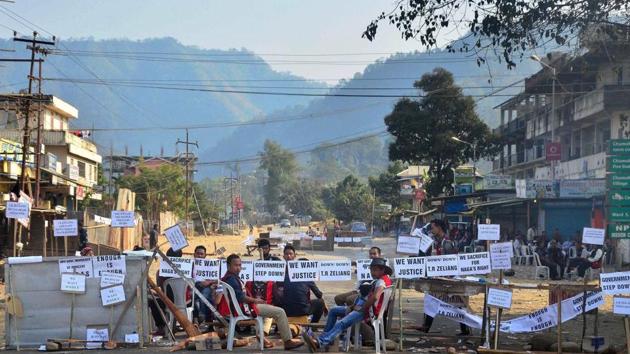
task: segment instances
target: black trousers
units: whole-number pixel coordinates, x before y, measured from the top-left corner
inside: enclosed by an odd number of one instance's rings
[[[324,300],[322,299],[312,299],[310,302],[310,307],[309,312],[312,316],[311,323],[318,323],[323,315],[325,306]]]

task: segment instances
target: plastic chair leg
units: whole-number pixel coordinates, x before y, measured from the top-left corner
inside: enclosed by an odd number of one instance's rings
[[[257,325],[257,331],[259,339],[260,349],[262,352],[264,349],[264,327],[263,320],[261,317],[257,317],[256,319]]]
[[[361,322],[354,324],[354,349],[356,351],[360,351],[362,346],[362,344],[360,338],[360,332]]]
[[[233,350],[233,345],[235,334],[236,324],[237,324],[235,320],[231,319],[230,319],[228,336],[227,339],[227,348],[228,352]]]
[[[380,354],[381,352],[381,338],[380,327],[376,320],[373,322],[374,330],[374,338],[375,352],[376,354]]]
[[[385,334],[384,323],[383,321],[379,321],[379,325],[381,338],[381,342],[383,353],[387,354],[386,341]]]

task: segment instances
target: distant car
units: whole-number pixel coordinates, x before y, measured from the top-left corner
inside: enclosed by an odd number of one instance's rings
[[[353,232],[362,233],[366,233],[368,232],[367,228],[366,223],[362,222],[354,222],[351,224],[350,231]]]
[[[283,219],[281,220],[280,221],[280,227],[283,228],[290,228],[291,226],[291,224],[289,220],[287,219]]]

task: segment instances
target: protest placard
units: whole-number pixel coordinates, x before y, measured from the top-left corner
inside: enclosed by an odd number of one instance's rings
[[[614,314],[623,315],[627,316],[630,315],[630,298],[626,297],[621,297],[615,296],[613,300],[613,312]]]
[[[100,278],[100,287],[102,288],[114,285],[124,284],[125,274],[116,273],[102,272],[101,271]]]
[[[192,276],[193,258],[173,257],[169,257],[172,263],[184,274],[186,278],[190,278]],[[171,267],[167,262],[161,260],[160,265],[159,276],[164,277],[178,278],[179,276]]]
[[[426,272],[425,257],[408,257],[406,258],[394,258],[394,273],[396,278],[412,279],[423,278],[426,276]]]
[[[341,260],[337,261],[319,261],[319,277],[320,281],[342,281],[351,280],[352,269],[350,260]]]
[[[95,277],[100,277],[102,272],[116,273],[121,274],[126,274],[126,256],[122,255],[106,255],[102,256],[93,256],[93,269]]]
[[[593,228],[584,227],[582,235],[582,243],[584,244],[603,245],[604,241],[605,233],[605,229]]]
[[[179,225],[177,224],[164,230],[164,233],[173,250],[173,251],[177,251],[188,246],[188,242]]]
[[[241,271],[239,274],[240,279],[244,282],[253,281],[254,269],[254,261],[249,261],[241,260]],[[226,260],[221,260],[221,279],[225,276],[228,268]]]
[[[284,281],[285,276],[285,272],[286,262],[282,261],[254,261],[254,281]]]
[[[510,242],[505,242],[501,243],[494,243],[490,245],[490,254],[492,270],[511,269],[511,260],[513,252],[512,245]]]
[[[85,293],[86,289],[86,276],[82,274],[74,274],[63,273],[61,276],[61,286],[60,288],[62,292],[81,294]]]
[[[426,267],[426,272],[427,276],[431,277],[450,276],[454,276],[458,275],[459,271],[458,266],[458,255],[443,255],[441,256],[435,256],[425,257]]]
[[[108,328],[94,328],[88,327],[86,330],[86,341],[87,339],[86,348],[89,349],[98,349],[102,348],[104,343],[109,341],[109,337]]]
[[[73,236],[78,236],[78,223],[77,219],[57,219],[53,221],[53,233],[54,237]]]
[[[444,303],[440,303],[437,311],[436,316],[442,316],[448,318],[457,322],[462,323],[472,328],[479,329],[482,327],[482,320],[479,316],[473,315],[464,310],[448,304]]]
[[[117,304],[125,301],[125,294],[124,289],[122,285],[117,285],[110,287],[101,289],[100,292],[101,294],[102,306],[108,306]]]
[[[420,244],[419,249],[424,253],[426,253],[431,246],[433,245],[434,241],[432,237],[428,235],[424,234],[420,234]]]
[[[289,273],[289,280],[292,282],[300,282],[317,281],[319,276],[319,270],[317,261],[301,261],[291,261],[287,262],[287,265]]]
[[[360,281],[372,280],[372,278],[370,270],[370,265],[372,261],[371,259],[360,259],[356,261],[357,275],[357,280]]]
[[[113,210],[111,213],[111,227],[127,228],[131,228],[135,227],[135,216],[133,211]]]
[[[625,272],[601,273],[600,278],[601,288],[604,293],[609,295],[626,294],[630,294],[630,270]]]
[[[557,305],[551,305],[543,308],[524,316],[502,322],[500,328],[501,332],[514,333],[527,333],[540,331],[557,326],[558,321],[557,310]]]
[[[509,289],[504,289],[493,287],[488,288],[488,293],[487,302],[488,306],[491,306],[504,309],[510,309],[512,304],[512,298],[513,292]]]
[[[129,334],[125,334],[125,343],[139,343],[139,337],[138,333],[133,333]]]
[[[397,247],[397,253],[402,254],[417,255],[420,248],[420,238],[412,236],[398,236]]]
[[[92,257],[72,257],[74,258],[59,259],[58,263],[59,265],[60,274],[67,273],[76,273],[85,275],[87,277],[93,277],[94,272],[93,271]]]
[[[5,217],[8,219],[28,219],[30,216],[30,207],[28,203],[9,201],[7,201],[6,204]]]
[[[568,299],[563,300],[562,305],[562,320],[563,322],[576,317],[582,313],[582,309],[585,302],[584,299],[584,293],[580,293]],[[586,303],[585,312],[588,312],[605,304],[603,294],[600,290],[595,292],[586,292]]]
[[[195,258],[193,267],[194,273],[194,278],[195,282],[206,280],[211,280],[215,281],[220,279],[220,269],[221,261],[218,259],[205,259]]]
[[[500,240],[500,224],[478,224],[477,229],[478,233],[477,235],[478,240],[496,241]]]
[[[491,264],[490,257],[488,252],[477,252],[479,253],[458,254],[459,275],[474,275],[487,274],[491,272]]]

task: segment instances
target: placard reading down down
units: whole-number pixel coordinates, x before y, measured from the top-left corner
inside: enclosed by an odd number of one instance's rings
[[[319,261],[320,281],[342,281],[351,280],[352,269],[350,260],[343,260],[341,261]]]

